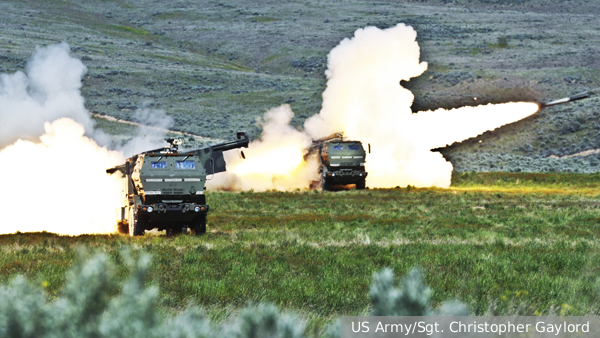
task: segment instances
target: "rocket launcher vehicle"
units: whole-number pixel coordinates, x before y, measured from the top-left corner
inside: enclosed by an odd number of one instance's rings
[[[120,211],[118,220],[123,232],[128,232],[132,236],[144,235],[145,230],[155,229],[164,230],[173,234],[181,232],[188,228],[198,235],[206,232],[206,217],[209,209],[204,193],[207,176],[226,171],[226,165],[223,155],[224,151],[248,146],[249,138],[246,132],[237,132],[237,139],[228,141],[191,150],[178,150],[183,140],[175,139],[166,139],[169,145],[162,148],[146,151],[128,158],[124,164],[105,170],[109,174],[119,171],[126,177],[123,189],[125,194],[124,205]]]

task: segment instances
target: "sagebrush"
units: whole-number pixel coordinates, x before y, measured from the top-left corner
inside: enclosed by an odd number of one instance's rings
[[[0,287],[0,337],[60,337],[95,338],[108,337],[139,338],[158,337],[181,338],[203,337],[236,338],[297,338],[313,336],[305,332],[306,319],[292,313],[283,313],[273,305],[261,304],[245,308],[236,315],[217,323],[210,322],[200,307],[192,305],[174,315],[162,315],[159,306],[159,289],[147,280],[150,264],[149,255],[142,255],[136,260],[126,253],[122,257],[130,268],[130,276],[123,285],[117,285],[114,281],[115,268],[105,254],[97,254],[85,262],[81,257],[68,274],[64,287],[59,297],[50,300],[39,286],[34,285],[24,277],[16,277],[8,285]],[[403,281],[400,289],[394,286],[394,276],[390,268],[374,275],[370,293],[372,304],[371,315],[410,315],[417,316],[437,314],[465,315],[470,313],[465,305],[457,302],[445,304],[437,311],[431,309],[430,301],[431,289],[424,284],[420,270],[412,270]],[[335,321],[319,333],[323,337],[340,337],[340,321]]]

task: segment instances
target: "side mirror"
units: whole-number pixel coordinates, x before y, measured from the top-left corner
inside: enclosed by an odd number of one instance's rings
[[[369,142],[368,144],[368,152],[370,155],[371,151],[371,146]]]
[[[240,151],[240,154],[243,159],[245,159],[246,158],[244,152],[242,151]]]

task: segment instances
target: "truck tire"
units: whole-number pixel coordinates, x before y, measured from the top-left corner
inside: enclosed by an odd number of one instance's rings
[[[321,181],[321,185],[322,191],[326,191],[330,189],[330,185],[328,181],[327,181],[325,176],[323,174]]]
[[[202,214],[195,217],[194,222],[194,227],[195,235],[198,236],[206,233],[206,214]]]
[[[168,232],[167,233],[168,236],[175,236],[179,235],[183,233],[183,226],[181,225],[177,225],[175,226],[170,228]]]
[[[362,179],[356,183],[356,189],[359,190],[365,189],[366,185],[365,178]]]
[[[135,225],[134,228],[134,236],[144,236],[145,234],[145,225],[142,221],[138,220]]]
[[[134,212],[134,208],[132,206],[129,211],[128,219],[129,227],[129,235],[132,236],[143,236],[145,233],[145,228],[143,222],[138,217],[137,213]]]

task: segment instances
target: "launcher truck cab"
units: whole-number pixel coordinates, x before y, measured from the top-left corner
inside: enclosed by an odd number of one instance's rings
[[[323,190],[329,190],[332,185],[346,185],[355,184],[356,189],[364,189],[366,185],[366,178],[368,173],[365,171],[366,153],[361,142],[353,140],[343,140],[343,133],[337,133],[330,136],[314,141],[310,152],[316,152],[319,163],[319,172],[321,179],[321,186]],[[369,151],[370,154],[370,145],[368,145]]]

